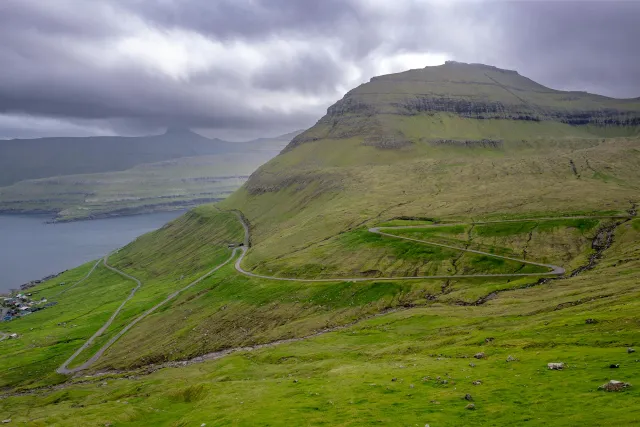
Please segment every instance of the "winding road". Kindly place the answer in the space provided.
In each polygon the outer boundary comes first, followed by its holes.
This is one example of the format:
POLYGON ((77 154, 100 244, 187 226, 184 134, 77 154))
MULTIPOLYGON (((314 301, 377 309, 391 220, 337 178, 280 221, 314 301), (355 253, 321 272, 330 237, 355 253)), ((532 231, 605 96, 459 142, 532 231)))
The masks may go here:
POLYGON ((86 369, 98 360, 114 343, 139 322, 162 306, 176 297, 183 292, 194 286, 233 260, 238 249, 236 247, 228 259, 191 283, 169 295, 164 300, 134 319, 115 335, 97 351, 94 355, 81 365, 73 368, 69 368, 69 364, 73 362, 79 354, 90 346, 113 322, 127 302, 132 299, 136 292, 142 285, 141 281, 133 276, 119 270, 111 266, 107 262, 109 254, 103 258, 103 263, 105 267, 122 276, 135 282, 136 286, 104 325, 91 337, 68 359, 55 371, 61 374, 73 374, 86 369))
MULTIPOLYGON (((305 282, 341 282, 389 281, 426 279, 446 279, 457 278, 542 276, 547 275, 560 276, 566 273, 563 267, 493 254, 488 252, 395 235, 382 231, 401 229, 420 229, 459 225, 477 225, 510 222, 522 222, 556 220, 585 219, 628 218, 621 216, 612 216, 590 217, 582 216, 526 219, 464 223, 440 224, 431 224, 414 226, 375 227, 367 229, 369 232, 392 238, 404 240, 502 259, 545 268, 551 271, 540 273, 518 273, 484 274, 417 276, 383 277, 368 277, 307 279, 280 277, 257 274, 243 269, 241 265, 248 251, 250 244, 250 228, 239 211, 232 211, 238 218, 244 229, 244 238, 243 245, 235 248, 228 259, 186 286, 171 294, 165 299, 140 315, 129 323, 106 343, 90 358, 82 364, 73 368, 69 368, 70 364, 100 336, 107 330, 128 301, 130 301, 142 284, 140 280, 109 265, 108 260, 109 254, 102 259, 104 266, 114 272, 137 283, 129 295, 120 305, 103 326, 92 336, 69 358, 56 371, 61 374, 72 374, 85 370, 97 361, 114 343, 139 322, 162 306, 193 286, 199 283, 233 260, 239 251, 241 255, 236 259, 235 268, 239 273, 249 277, 271 280, 305 282)), ((73 286, 77 285, 88 278, 95 270, 100 261, 98 261, 87 275, 73 286)), ((7 337, 3 336, 0 341, 7 337)))
MULTIPOLYGON (((498 255, 487 252, 423 240, 400 236, 384 232, 383 230, 436 228, 445 226, 490 224, 508 222, 523 222, 568 219, 584 219, 596 217, 565 217, 526 219, 518 220, 492 221, 466 223, 442 224, 430 224, 414 226, 375 227, 367 229, 369 232, 393 238, 399 239, 471 253, 497 258, 550 269, 550 272, 536 273, 517 273, 483 274, 443 275, 421 276, 373 277, 365 278, 361 277, 347 278, 342 277, 321 279, 305 279, 270 276, 253 273, 244 269, 241 264, 247 253, 250 239, 249 227, 240 213, 234 211, 243 226, 245 234, 241 256, 236 260, 235 267, 238 272, 250 277, 273 280, 304 282, 330 282, 343 281, 354 282, 377 281, 391 281, 425 279, 477 278, 482 277, 486 278, 495 277, 517 277, 553 275, 558 276, 565 274, 566 270, 562 267, 558 266, 498 255)), ((597 217, 598 218, 619 218, 617 217, 597 217)))

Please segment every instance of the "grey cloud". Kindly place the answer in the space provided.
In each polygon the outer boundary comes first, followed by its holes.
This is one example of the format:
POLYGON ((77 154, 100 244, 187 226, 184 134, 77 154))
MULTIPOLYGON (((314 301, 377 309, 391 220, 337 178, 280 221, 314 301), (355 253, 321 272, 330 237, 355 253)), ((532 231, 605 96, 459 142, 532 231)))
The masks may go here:
POLYGON ((335 28, 338 23, 351 20, 357 13, 357 9, 350 0, 219 0, 215 1, 205 0, 164 1, 134 0, 114 0, 120 5, 162 26, 186 28, 223 39, 230 38, 255 38, 270 34, 300 34, 321 33, 325 34, 335 28))
POLYGON ((507 47, 504 58, 524 73, 541 82, 559 89, 586 90, 616 97, 640 97, 640 26, 637 22, 640 12, 640 2, 628 1, 604 1, 566 2, 531 1, 525 2, 500 4, 501 21, 506 23, 507 47))
POLYGON ((340 82, 344 72, 343 67, 325 52, 320 50, 306 53, 297 57, 287 58, 280 58, 280 61, 270 64, 254 80, 255 86, 273 90, 291 90, 313 94, 330 92, 335 89, 336 82, 340 82))
POLYGON ((365 81, 374 74, 377 58, 404 52, 445 54, 456 60, 485 63, 514 69, 548 86, 560 89, 582 89, 613 96, 640 97, 640 27, 635 21, 640 14, 640 3, 634 2, 469 1, 453 3, 398 0, 391 9, 388 1, 382 9, 362 0, 252 0, 162 0, 56 0, 3 0, 0 6, 0 114, 24 114, 73 121, 100 121, 118 131, 132 129, 139 131, 171 125, 188 126, 233 134, 233 129, 270 133, 270 129, 293 129, 311 125, 329 104, 343 95, 336 88, 357 84, 349 80, 348 69, 359 68, 365 81), (246 75, 241 68, 199 71, 187 79, 173 79, 132 64, 104 67, 79 50, 88 48, 98 56, 106 43, 128 30, 117 14, 126 12, 155 29, 182 29, 196 32, 209 39, 229 43, 240 40, 249 44, 271 39, 307 42, 308 48, 289 58, 287 52, 268 58, 256 75, 246 75), (328 104, 293 110, 277 105, 257 109, 251 102, 257 91, 273 93, 277 102, 286 103, 286 94, 318 97, 328 104))

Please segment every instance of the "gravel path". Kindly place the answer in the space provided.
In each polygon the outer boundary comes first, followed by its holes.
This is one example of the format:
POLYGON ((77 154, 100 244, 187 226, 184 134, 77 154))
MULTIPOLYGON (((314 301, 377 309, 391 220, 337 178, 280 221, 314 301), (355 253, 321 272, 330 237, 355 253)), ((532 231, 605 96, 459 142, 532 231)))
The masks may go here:
POLYGON ((135 282, 136 286, 104 325, 91 337, 68 359, 55 371, 61 374, 73 374, 86 369, 96 362, 104 353, 108 349, 120 338, 134 326, 139 322, 162 306, 176 297, 181 293, 196 285, 219 269, 231 262, 239 249, 235 248, 228 259, 191 283, 167 296, 164 300, 134 319, 115 335, 96 352, 92 357, 82 364, 74 368, 68 367, 79 354, 93 343, 97 337, 101 336, 108 327, 112 324, 114 320, 128 301, 133 297, 142 284, 140 280, 107 264, 108 255, 104 257, 103 262, 107 268, 135 282))

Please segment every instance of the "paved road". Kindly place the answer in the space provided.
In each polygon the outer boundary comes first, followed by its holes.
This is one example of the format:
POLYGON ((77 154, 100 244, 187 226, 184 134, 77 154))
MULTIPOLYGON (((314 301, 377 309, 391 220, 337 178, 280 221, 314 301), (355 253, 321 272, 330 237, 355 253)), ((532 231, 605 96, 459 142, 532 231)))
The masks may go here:
MULTIPOLYGON (((238 251, 242 252, 235 262, 235 269, 240 273, 250 277, 273 280, 305 282, 325 282, 348 281, 355 282, 393 280, 440 279, 484 277, 520 277, 525 276, 562 275, 566 272, 563 267, 493 254, 487 252, 390 234, 381 230, 423 228, 431 228, 456 225, 483 224, 509 222, 541 221, 565 219, 612 218, 627 218, 618 216, 598 217, 588 217, 584 216, 524 219, 467 223, 421 225, 417 226, 373 227, 367 231, 388 237, 412 241, 419 243, 498 258, 551 269, 544 273, 471 274, 462 275, 410 276, 363 278, 364 277, 345 278, 309 279, 289 278, 261 275, 243 269, 241 264, 249 249, 250 235, 250 230, 241 213, 234 211, 244 229, 244 237, 243 246, 234 249, 231 255, 227 260, 185 287, 171 294, 164 300, 134 319, 104 345, 89 359, 81 365, 74 368, 67 367, 82 351, 89 347, 113 322, 124 306, 135 294, 142 284, 138 279, 109 265, 107 261, 109 255, 105 256, 102 261, 105 267, 135 282, 136 286, 104 325, 91 337, 66 361, 56 370, 60 374, 72 374, 86 369, 98 360, 108 348, 139 322, 159 308, 180 294, 203 280, 233 260, 238 251)), ((97 262, 89 273, 74 286, 87 279, 96 268, 97 262)), ((3 336, 0 341, 7 337, 3 336)))
POLYGON ((78 355, 92 344, 113 322, 124 306, 135 294, 142 285, 142 283, 136 278, 112 267, 107 262, 109 255, 106 255, 103 259, 104 266, 113 271, 135 282, 136 286, 132 290, 129 295, 121 304, 103 326, 92 336, 68 359, 55 371, 61 374, 71 374, 83 369, 85 369, 85 365, 89 366, 93 362, 89 363, 91 359, 80 366, 72 369, 68 369, 68 365, 73 362, 78 355))
POLYGON ((241 264, 247 252, 250 239, 250 230, 240 213, 234 212, 242 224, 245 232, 244 243, 241 256, 236 260, 235 267, 238 272, 250 277, 273 280, 305 282, 330 282, 343 281, 354 282, 377 281, 389 281, 427 279, 473 278, 510 277, 543 276, 548 275, 557 276, 562 275, 566 272, 564 267, 534 262, 516 258, 502 256, 482 251, 458 247, 429 241, 399 236, 387 233, 381 230, 432 228, 459 225, 477 225, 510 222, 523 222, 578 219, 594 219, 629 218, 625 216, 597 216, 591 217, 585 216, 521 219, 490 221, 466 223, 431 224, 412 226, 378 227, 369 228, 369 232, 389 237, 466 252, 478 254, 496 258, 519 262, 525 264, 547 268, 552 271, 541 273, 520 273, 486 274, 446 275, 421 276, 377 277, 367 278, 359 277, 349 278, 305 279, 270 276, 253 273, 244 269, 241 264))
POLYGON ((463 223, 412 225, 389 227, 370 227, 369 232, 378 234, 395 239, 399 239, 466 252, 519 262, 523 264, 533 265, 550 269, 551 271, 544 273, 515 273, 493 274, 463 274, 444 276, 411 276, 389 277, 337 277, 333 279, 301 279, 286 277, 269 276, 253 273, 242 268, 242 263, 249 247, 250 234, 249 227, 240 213, 234 211, 244 228, 244 243, 241 256, 236 260, 235 269, 246 276, 272 280, 282 280, 294 282, 360 282, 388 280, 444 279, 472 277, 512 277, 535 276, 561 276, 566 272, 564 268, 556 265, 539 263, 522 259, 507 257, 473 249, 462 248, 444 244, 386 233, 381 230, 392 230, 418 228, 428 228, 447 227, 455 225, 470 225, 497 224, 507 222, 521 222, 552 221, 574 219, 613 219, 630 218, 627 216, 620 215, 602 216, 582 216, 512 219, 463 223))
POLYGON ((103 262, 107 268, 135 282, 136 286, 104 325, 68 359, 56 371, 61 374, 73 374, 86 369, 98 360, 104 353, 110 347, 136 324, 165 304, 211 275, 216 271, 232 261, 236 254, 239 248, 235 248, 232 252, 231 256, 224 262, 189 284, 171 294, 164 300, 134 319, 115 335, 105 344, 89 359, 84 363, 74 368, 67 367, 81 352, 87 348, 108 328, 127 302, 133 297, 142 284, 138 279, 107 264, 108 255, 104 257, 103 262))

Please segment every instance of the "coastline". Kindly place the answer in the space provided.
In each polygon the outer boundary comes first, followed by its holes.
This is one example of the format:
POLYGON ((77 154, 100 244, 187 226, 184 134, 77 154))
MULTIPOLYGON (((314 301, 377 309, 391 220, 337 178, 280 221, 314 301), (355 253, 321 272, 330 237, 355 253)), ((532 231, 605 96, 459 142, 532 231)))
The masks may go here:
POLYGON ((203 204, 214 203, 219 202, 225 198, 206 198, 183 202, 179 202, 131 207, 120 207, 112 210, 97 212, 87 211, 87 215, 70 217, 60 216, 61 210, 33 209, 4 209, 0 208, 0 215, 34 217, 46 217, 45 223, 49 224, 77 222, 142 215, 165 212, 186 211, 203 204))

